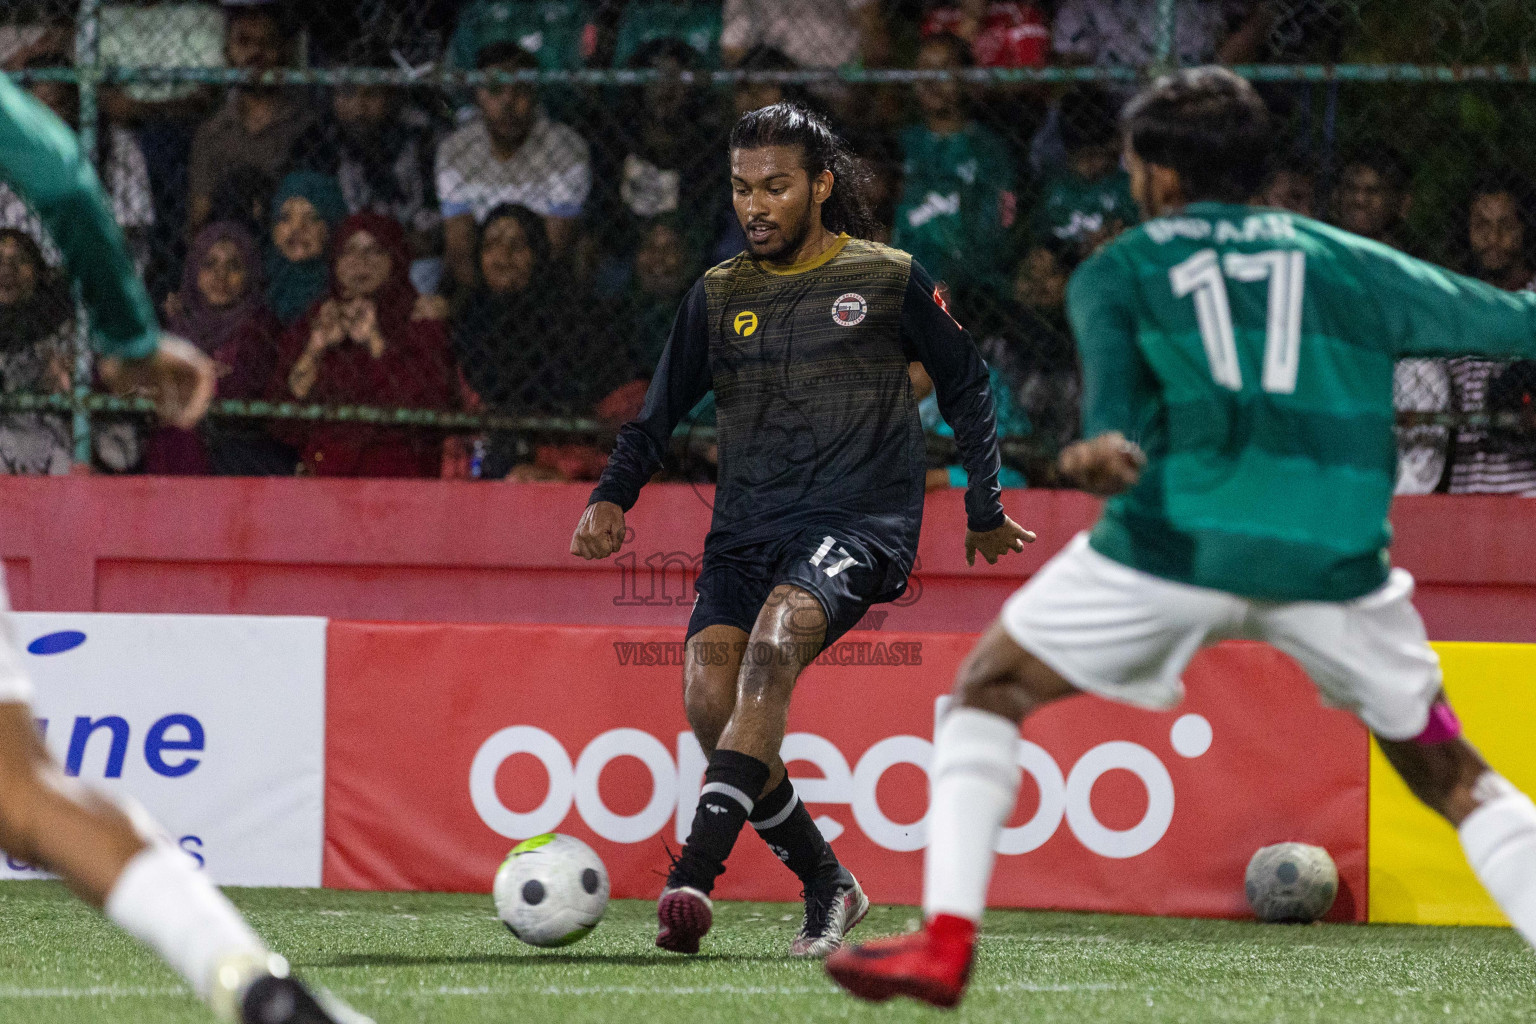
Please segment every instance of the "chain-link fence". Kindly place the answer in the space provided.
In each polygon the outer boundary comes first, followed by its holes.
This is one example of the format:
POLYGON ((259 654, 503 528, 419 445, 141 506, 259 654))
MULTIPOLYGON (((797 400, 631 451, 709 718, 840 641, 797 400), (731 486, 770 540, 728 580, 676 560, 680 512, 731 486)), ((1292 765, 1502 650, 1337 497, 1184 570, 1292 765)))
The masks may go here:
MULTIPOLYGON (((1116 110, 1136 84, 1163 68, 1220 60, 1258 82, 1284 128, 1265 202, 1308 213, 1513 289, 1536 277, 1536 152, 1524 144, 1536 126, 1536 7, 1519 0, 723 0, 360 0, 354 4, 13 1, 0 14, 0 65, 81 132, 166 324, 215 356, 223 377, 214 416, 196 434, 168 430, 96 387, 79 317, 52 243, 19 198, 0 191, 0 469, 60 473, 79 461, 117 472, 593 478, 618 424, 636 411, 681 297, 702 270, 743 248, 727 188, 726 134, 738 113, 787 97, 827 112, 868 166, 881 239, 913 253, 948 288, 950 307, 981 343, 992 369, 1010 484, 1051 485, 1051 457, 1078 432, 1078 373, 1062 310, 1066 278, 1083 255, 1139 218, 1117 155, 1116 110)), ((1536 490, 1536 447, 1522 428, 1536 383, 1533 364, 1418 360, 1399 367, 1404 490, 1536 490)), ((681 430, 666 473, 699 481, 713 473, 708 403, 681 430)), ((952 448, 930 399, 932 484, 947 482, 952 448)))

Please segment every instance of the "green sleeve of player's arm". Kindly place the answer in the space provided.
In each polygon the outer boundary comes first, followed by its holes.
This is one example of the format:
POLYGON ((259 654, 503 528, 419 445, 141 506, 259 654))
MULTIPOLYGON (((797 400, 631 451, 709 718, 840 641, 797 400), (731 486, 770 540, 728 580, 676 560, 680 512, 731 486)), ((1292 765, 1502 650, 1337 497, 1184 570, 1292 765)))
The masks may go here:
POLYGON ((1090 438, 1115 430, 1134 440, 1142 423, 1147 404, 1149 371, 1136 344, 1135 279, 1112 250, 1102 250, 1079 266, 1068 283, 1067 311, 1080 356, 1083 385, 1082 409, 1084 438, 1090 438))
POLYGON ((142 359, 153 353, 158 343, 158 327, 151 300, 138 277, 124 239, 94 170, 81 151, 76 137, 62 121, 5 77, 0 75, 0 177, 32 206, 62 253, 69 273, 80 283, 82 296, 90 313, 97 349, 105 355, 142 359))
POLYGON ((1396 356, 1477 355, 1492 357, 1536 357, 1536 294, 1509 292, 1473 278, 1458 274, 1383 246, 1361 247, 1366 286, 1377 299, 1396 356))

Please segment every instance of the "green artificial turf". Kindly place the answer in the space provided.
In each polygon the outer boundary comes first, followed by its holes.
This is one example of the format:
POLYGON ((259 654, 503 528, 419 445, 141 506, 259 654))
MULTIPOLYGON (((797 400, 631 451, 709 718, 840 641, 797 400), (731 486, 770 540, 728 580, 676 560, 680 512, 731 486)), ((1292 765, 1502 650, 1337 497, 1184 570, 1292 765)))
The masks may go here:
MULTIPOLYGON (((655 951, 652 905, 619 901, 593 936, 570 948, 546 952, 520 945, 495 921, 488 896, 236 889, 231 894, 255 925, 304 975, 335 990, 383 1024, 414 1022, 679 1022, 683 1024, 797 1024, 802 1021, 1145 1022, 1477 1022, 1536 1021, 1536 957, 1509 929, 1360 926, 1265 926, 1239 923, 1051 913, 999 912, 990 914, 970 995, 958 1014, 945 1015, 902 1001, 871 1008, 835 991, 818 964, 793 961, 784 952, 800 916, 798 906, 720 903, 703 955, 687 958, 655 951)), ((210 1019, 177 979, 151 956, 49 882, 0 882, 0 1023, 206 1024, 210 1019)), ((875 908, 857 934, 870 936, 901 931, 916 922, 912 908, 875 908)))

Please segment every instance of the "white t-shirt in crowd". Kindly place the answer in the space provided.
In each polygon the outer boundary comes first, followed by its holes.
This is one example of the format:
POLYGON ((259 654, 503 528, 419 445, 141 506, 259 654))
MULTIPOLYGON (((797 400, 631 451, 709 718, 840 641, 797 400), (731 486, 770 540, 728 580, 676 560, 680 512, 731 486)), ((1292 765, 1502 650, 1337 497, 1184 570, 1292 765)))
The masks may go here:
POLYGON ((444 219, 471 213, 480 222, 492 208, 504 203, 520 204, 543 216, 578 217, 592 187, 589 146, 575 131, 540 114, 522 147, 507 160, 497 159, 484 120, 476 118, 446 137, 439 146, 435 165, 439 201, 444 219))
MULTIPOLYGON (((1465 428, 1456 432, 1449 493, 1491 493, 1536 496, 1536 448, 1505 450, 1491 445, 1487 431, 1465 428)), ((1466 357, 1449 360, 1448 367, 1458 410, 1463 413, 1481 413, 1486 411, 1487 392, 1495 379, 1510 363, 1466 357)), ((1525 285, 1524 291, 1536 291, 1536 278, 1525 285)))
MULTIPOLYGON (((1444 474, 1451 437, 1450 428, 1443 426, 1426 424, 1396 427, 1398 450, 1398 475, 1394 494, 1426 494, 1435 491, 1444 474)), ((1399 412, 1446 413, 1452 409, 1452 389, 1446 360, 1433 358, 1400 359, 1394 366, 1394 408, 1399 412)))
MULTIPOLYGON (((109 3, 100 10, 100 57, 104 64, 133 68, 221 68, 225 66, 226 15, 219 6, 195 2, 162 2, 145 5, 109 3)), ((128 95, 139 102, 160 102, 187 97, 198 90, 195 84, 170 84, 130 83, 124 87, 128 95)))
MULTIPOLYGON (((1099 66, 1144 66, 1156 59, 1159 4, 1144 0, 1062 0, 1052 24, 1052 49, 1059 55, 1081 59, 1099 66)), ((1185 0, 1178 5, 1175 33, 1175 49, 1182 64, 1200 64, 1209 61, 1215 54, 1229 19, 1243 14, 1250 5, 1232 0, 1185 0)))

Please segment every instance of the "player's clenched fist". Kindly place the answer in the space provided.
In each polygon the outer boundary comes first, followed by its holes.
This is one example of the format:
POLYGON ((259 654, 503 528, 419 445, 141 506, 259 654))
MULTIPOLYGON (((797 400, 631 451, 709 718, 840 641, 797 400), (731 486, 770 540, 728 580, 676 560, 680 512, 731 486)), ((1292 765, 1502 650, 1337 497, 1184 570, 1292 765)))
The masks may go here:
POLYGON ((133 360, 111 357, 104 357, 98 365, 102 378, 114 393, 127 396, 142 395, 153 400, 162 419, 171 426, 189 430, 205 415, 215 395, 217 376, 214 362, 190 342, 167 333, 162 333, 157 348, 148 357, 133 360))
POLYGON ((618 552, 622 545, 625 532, 624 512, 616 503, 600 501, 588 506, 582 515, 571 542, 571 553, 587 559, 603 558, 618 552))
POLYGON ((1112 431, 1086 441, 1080 441, 1068 446, 1061 454, 1059 465, 1061 475, 1083 490, 1101 497, 1109 497, 1127 490, 1138 481, 1147 458, 1140 447, 1117 432, 1112 431))

